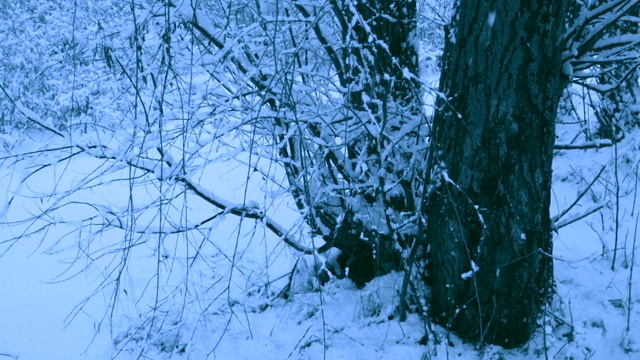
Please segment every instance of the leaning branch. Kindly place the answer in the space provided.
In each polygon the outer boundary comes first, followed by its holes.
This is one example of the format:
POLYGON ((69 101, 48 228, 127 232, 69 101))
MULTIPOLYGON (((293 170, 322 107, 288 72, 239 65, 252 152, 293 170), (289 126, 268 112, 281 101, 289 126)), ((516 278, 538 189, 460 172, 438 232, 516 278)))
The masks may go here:
MULTIPOLYGON (((289 232, 268 216, 259 207, 240 204, 234 204, 222 199, 183 176, 174 176, 172 179, 184 185, 186 189, 191 191, 198 196, 209 203, 222 210, 224 214, 230 214, 260 221, 270 230, 292 248, 306 254, 313 254, 314 250, 299 244, 289 236, 289 232)), ((95 146, 83 147, 76 145, 75 147, 88 154, 96 158, 107 159, 118 161, 123 161, 115 156, 106 155, 104 150, 106 146, 95 146), (101 150, 99 153, 94 150, 101 150)), ((124 162, 129 166, 143 171, 147 173, 154 173, 153 167, 149 166, 145 166, 128 160, 124 162)), ((211 218, 205 221, 212 220, 211 218)))
POLYGON ((571 224, 580 220, 598 211, 604 207, 604 205, 597 205, 582 213, 569 218, 563 221, 552 224, 552 228, 555 232, 561 228, 571 224))
POLYGON ((261 221, 270 230, 285 242, 289 246, 298 251, 308 254, 314 254, 313 249, 301 245, 289 237, 289 232, 264 213, 264 211, 256 206, 252 206, 244 204, 234 204, 220 198, 214 194, 208 191, 184 177, 179 177, 175 179, 182 183, 190 190, 204 200, 226 213, 242 217, 261 221))
MULTIPOLYGON (((559 220, 569 212, 584 196, 591 188, 599 178, 605 170, 606 166, 603 166, 596 176, 594 178, 588 185, 585 189, 584 188, 576 198, 573 203, 564 210, 552 218, 551 220, 554 225, 554 228, 560 228, 556 225, 559 220)), ((575 222, 572 221, 568 223, 575 222)), ((562 226, 569 225, 567 224, 562 226)))
POLYGON ((33 111, 27 108, 18 100, 13 99, 13 97, 9 94, 4 86, 0 84, 0 89, 5 95, 8 99, 15 107, 21 113, 30 121, 47 130, 63 138, 66 137, 62 133, 51 127, 45 124, 43 120, 33 111))
MULTIPOLYGON (((191 181, 190 179, 182 176, 174 176, 172 179, 184 185, 186 189, 191 191, 204 200, 223 211, 223 214, 230 214, 260 221, 270 230, 292 248, 306 254, 314 254, 313 249, 304 246, 289 237, 289 232, 268 216, 259 207, 242 204, 233 204, 219 197, 191 181)), ((76 147, 97 158, 108 159, 122 161, 114 156, 109 156, 104 154, 104 146, 98 147, 102 150, 102 154, 93 154, 88 149, 77 146, 76 147)), ((149 173, 154 173, 153 167, 141 165, 132 161, 125 161, 127 165, 149 173)), ((94 149, 98 148, 96 145, 89 148, 94 149)), ((212 220, 208 218, 206 221, 212 220)))
MULTIPOLYGON (((285 229, 264 213, 264 211, 256 206, 239 205, 235 205, 226 201, 207 191, 194 183, 185 177, 176 176, 172 178, 181 183, 188 189, 204 200, 217 207, 225 213, 231 214, 257 220, 263 222, 265 226, 284 241, 289 246, 298 251, 308 254, 314 254, 313 249, 301 245, 289 237, 289 233, 285 229)), ((56 162, 63 161, 84 153, 95 158, 116 161, 123 161, 123 159, 110 154, 107 147, 103 145, 91 145, 85 146, 79 144, 58 148, 60 149, 78 149, 56 162)), ((140 163, 129 160, 125 160, 126 165, 143 171, 149 174, 153 174, 154 170, 153 166, 145 166, 145 163, 140 163)), ((47 130, 52 132, 65 139, 64 134, 46 126, 42 126, 47 130)), ((34 171, 30 176, 43 169, 52 164, 48 164, 42 166, 34 171)), ((36 113, 30 117, 36 120, 39 118, 36 113)), ((27 113, 33 113, 33 111, 23 107, 27 113)))

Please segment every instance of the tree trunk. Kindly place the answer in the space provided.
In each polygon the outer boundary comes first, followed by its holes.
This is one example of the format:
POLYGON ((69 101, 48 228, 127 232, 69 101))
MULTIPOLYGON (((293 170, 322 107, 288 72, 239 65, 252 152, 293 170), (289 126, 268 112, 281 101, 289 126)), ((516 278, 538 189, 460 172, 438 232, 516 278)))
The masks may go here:
POLYGON ((420 89, 418 71, 418 50, 414 39, 417 29, 417 6, 415 0, 355 0, 342 4, 348 25, 346 25, 345 40, 347 44, 344 64, 345 63, 346 80, 357 89, 350 93, 350 102, 357 107, 367 106, 369 110, 377 113, 381 111, 379 104, 383 102, 393 102, 410 109, 414 112, 418 111, 419 102, 417 98, 420 89), (369 101, 363 101, 363 93, 369 101))
MULTIPOLYGON (((336 125, 333 133, 340 134, 345 158, 343 162, 322 161, 318 167, 331 175, 323 177, 328 180, 318 189, 334 188, 332 194, 313 204, 318 224, 331 232, 319 230, 327 243, 320 251, 335 247, 342 251, 345 266, 349 267, 349 276, 360 288, 376 276, 400 269, 400 253, 395 242, 402 237, 391 224, 405 221, 405 214, 415 210, 414 199, 409 179, 413 178, 411 156, 420 156, 418 151, 406 150, 408 142, 414 147, 421 127, 413 125, 414 131, 406 131, 421 116, 417 45, 413 39, 417 31, 416 0, 347 0, 343 1, 331 1, 337 21, 341 27, 342 43, 337 47, 341 56, 336 69, 343 82, 346 114, 353 119, 336 125), (340 171, 334 172, 338 166, 344 166, 340 171)), ((332 49, 329 54, 339 52, 332 49)))
POLYGON ((436 187, 429 201, 427 235, 431 248, 430 270, 433 281, 431 313, 435 320, 467 340, 513 347, 523 344, 533 333, 540 310, 552 285, 552 260, 548 255, 552 250, 550 215, 549 217, 552 154, 557 106, 567 79, 561 73, 562 38, 568 1, 550 0, 515 1, 509 0, 478 1, 461 0, 446 40, 440 89, 447 99, 440 97, 434 121, 433 145, 436 150, 436 187))

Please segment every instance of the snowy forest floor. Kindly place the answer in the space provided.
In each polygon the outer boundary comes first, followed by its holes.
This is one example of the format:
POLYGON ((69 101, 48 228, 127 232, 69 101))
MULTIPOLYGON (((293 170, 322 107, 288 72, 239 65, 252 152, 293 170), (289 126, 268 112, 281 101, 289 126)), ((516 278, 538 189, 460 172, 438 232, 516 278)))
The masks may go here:
MULTIPOLYGON (((0 160, 20 153, 41 151, 37 161, 0 161, 0 224, 27 218, 35 220, 0 226, 0 360, 137 359, 350 359, 512 359, 640 359, 640 292, 637 231, 639 207, 640 130, 631 130, 616 148, 556 151, 551 215, 561 214, 586 189, 585 195, 559 220, 560 224, 598 207, 598 211, 554 232, 555 295, 542 317, 535 337, 522 348, 508 350, 494 346, 479 348, 463 342, 440 326, 427 324, 415 313, 402 323, 395 316, 403 273, 393 273, 375 279, 363 289, 357 289, 350 280, 333 280, 318 291, 296 293, 286 300, 279 296, 299 255, 254 221, 221 215, 209 224, 211 228, 180 237, 154 238, 153 231, 130 239, 124 231, 106 230, 85 221, 87 212, 103 206, 96 216, 107 218, 109 206, 127 208, 127 200, 134 195, 126 170, 87 155, 38 170, 35 176, 26 176, 40 165, 57 163, 50 150, 66 144, 37 130, 0 134, 0 160), (57 199, 69 195, 63 207, 57 199)), ((108 49, 121 49, 132 60, 128 34, 137 32, 129 15, 119 17, 110 2, 87 2, 91 8, 83 13, 65 7, 77 2, 29 2, 41 14, 35 22, 27 12, 1 12, 0 31, 6 37, 0 47, 7 51, 0 64, 16 73, 4 72, 24 95, 33 95, 33 107, 68 109, 70 99, 90 97, 102 124, 113 124, 116 130, 129 130, 122 122, 133 107, 133 97, 120 96, 129 84, 114 74, 107 59, 93 62, 93 48, 108 56, 108 49), (92 61, 75 63, 65 57, 71 35, 87 48, 92 61), (106 34, 122 30, 122 37, 103 44, 96 34, 102 25, 106 34), (69 79, 76 77, 84 92, 75 91, 69 79), (37 85, 46 90, 40 99, 37 85), (53 105, 45 102, 53 92, 53 105)), ((244 156, 235 147, 223 154, 210 153, 199 176, 206 187, 231 203, 259 202, 278 223, 298 235, 305 234, 304 224, 286 192, 274 185, 268 188, 257 172, 247 168, 244 156)), ((197 220, 213 215, 211 207, 200 199, 175 196, 166 208, 157 208, 158 190, 143 179, 134 194, 140 222, 149 224, 187 212, 197 220)), ((438 80, 437 59, 442 50, 430 48, 442 42, 440 30, 432 39, 424 39, 421 63, 426 85, 438 80)), ((209 70, 187 76, 195 67, 183 58, 181 76, 203 94, 210 90, 198 82, 209 70)), ((581 131, 582 124, 559 124, 557 143, 567 143, 581 131)), ((152 46, 157 39, 150 30, 147 40, 152 46)), ((109 141, 116 143, 119 135, 114 131, 109 141)), ((92 134, 72 134, 78 139, 92 134)))
MULTIPOLYGON (((636 130, 619 144, 616 159, 614 148, 562 151, 556 153, 551 214, 556 215, 571 204, 605 166, 600 177, 565 218, 570 218, 599 205, 605 205, 598 212, 560 229, 554 236, 556 295, 546 311, 537 334, 525 347, 511 350, 491 346, 478 350, 437 326, 428 327, 417 315, 411 315, 405 323, 393 318, 403 274, 394 273, 374 280, 361 291, 348 280, 334 280, 317 292, 297 294, 286 300, 275 296, 283 287, 297 256, 284 248, 267 252, 279 261, 270 261, 271 288, 251 287, 252 279, 265 255, 254 249, 269 241, 266 235, 256 235, 255 228, 237 231, 238 223, 229 218, 217 228, 215 237, 243 248, 234 268, 243 274, 215 273, 222 265, 214 259, 205 270, 188 272, 189 282, 204 284, 204 290, 199 290, 199 301, 188 300, 179 294, 165 298, 168 308, 176 311, 150 315, 140 290, 157 272, 155 257, 141 256, 130 264, 131 282, 122 286, 126 294, 112 312, 109 291, 100 291, 104 277, 97 267, 85 267, 73 239, 81 237, 69 220, 40 236, 25 237, 14 243, 4 243, 0 262, 0 359, 108 359, 112 358, 185 359, 514 359, 636 359, 640 357, 640 288, 634 251, 640 244, 636 242, 638 214, 637 174, 640 149, 640 135, 636 130), (615 268, 611 269, 618 233, 615 268), (6 244, 14 244, 6 253, 6 244)), ((230 168, 220 172, 216 187, 228 194, 238 192, 230 168)), ((40 200, 26 196, 11 205, 11 211, 36 212, 40 200)), ((4 189, 11 189, 16 169, 4 168, 2 176, 4 189)), ((17 228, 7 228, 2 231, 6 238, 16 235, 17 228)), ((293 212, 279 211, 281 221, 286 222, 293 212)), ((43 187, 52 186, 45 175, 39 181, 43 187)), ((561 128, 559 133, 571 134, 571 127, 561 128)), ((107 195, 96 190, 96 201, 107 195)), ((87 164, 75 163, 79 169, 87 164)))

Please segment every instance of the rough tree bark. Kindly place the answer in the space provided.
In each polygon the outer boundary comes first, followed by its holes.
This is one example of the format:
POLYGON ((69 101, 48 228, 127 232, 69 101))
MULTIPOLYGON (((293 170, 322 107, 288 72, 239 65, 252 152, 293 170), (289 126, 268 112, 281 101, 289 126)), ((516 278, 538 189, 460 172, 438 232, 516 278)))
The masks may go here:
POLYGON ((555 135, 554 124, 558 103, 568 79, 561 74, 562 39, 568 0, 535 0, 529 1, 495 0, 487 1, 461 0, 446 38, 440 89, 446 98, 440 98, 435 116, 433 145, 437 153, 436 186, 429 203, 427 233, 431 248, 430 272, 433 280, 431 314, 437 321, 470 341, 513 347, 523 344, 533 333, 540 310, 552 285, 552 259, 546 254, 552 251, 550 218, 549 214, 552 154, 555 135))

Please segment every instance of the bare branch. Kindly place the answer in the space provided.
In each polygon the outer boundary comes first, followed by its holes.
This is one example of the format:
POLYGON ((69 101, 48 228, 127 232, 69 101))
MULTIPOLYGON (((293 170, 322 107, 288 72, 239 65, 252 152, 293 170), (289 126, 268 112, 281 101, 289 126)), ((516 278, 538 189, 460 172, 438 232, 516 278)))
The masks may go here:
POLYGON ((553 230, 556 231, 563 227, 567 226, 584 218, 598 211, 604 207, 604 206, 606 206, 601 204, 593 207, 582 213, 569 218, 563 221, 554 223, 552 227, 553 230))
POLYGON ((575 206, 590 189, 595 183, 604 171, 606 167, 604 165, 588 186, 583 190, 580 193, 571 205, 569 205, 566 209, 562 211, 551 219, 553 224, 554 224, 554 228, 559 228, 555 224, 575 206))

